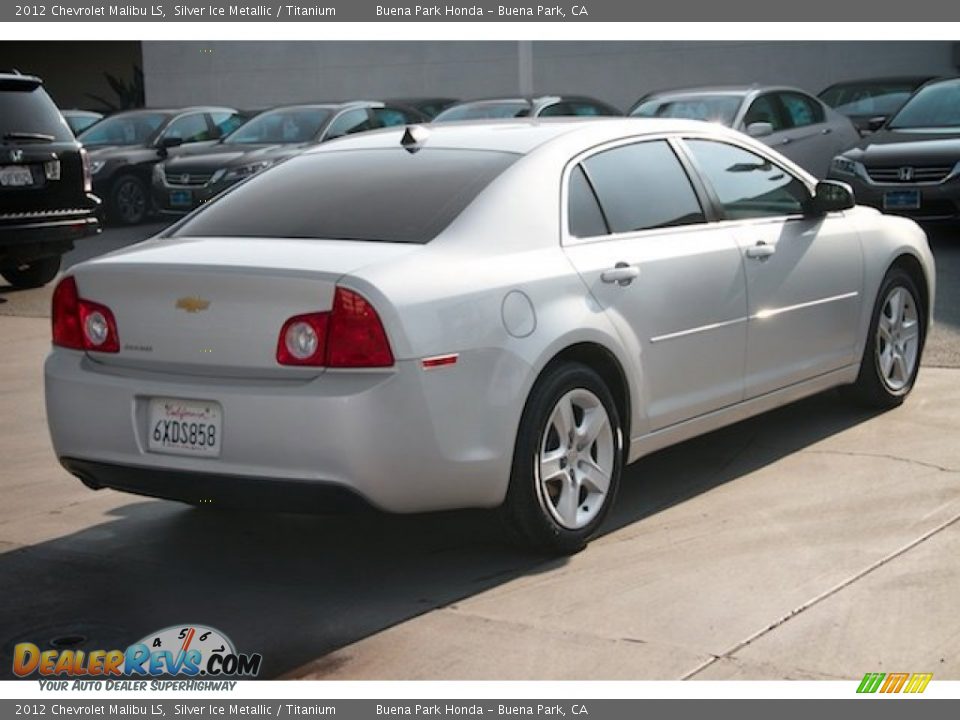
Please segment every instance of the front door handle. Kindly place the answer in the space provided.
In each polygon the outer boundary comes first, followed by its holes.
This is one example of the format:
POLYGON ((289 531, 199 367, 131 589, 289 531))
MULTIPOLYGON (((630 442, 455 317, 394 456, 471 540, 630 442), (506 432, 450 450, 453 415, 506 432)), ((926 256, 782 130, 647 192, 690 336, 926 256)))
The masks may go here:
POLYGON ((746 256, 755 259, 764 260, 771 256, 775 253, 776 249, 774 245, 767 244, 765 241, 758 241, 755 245, 751 246, 746 249, 746 256))
POLYGON ((631 265, 625 262, 618 262, 614 268, 602 272, 601 276, 601 280, 605 283, 611 284, 615 283, 621 286, 626 286, 632 283, 632 281, 638 277, 640 273, 639 268, 631 265))

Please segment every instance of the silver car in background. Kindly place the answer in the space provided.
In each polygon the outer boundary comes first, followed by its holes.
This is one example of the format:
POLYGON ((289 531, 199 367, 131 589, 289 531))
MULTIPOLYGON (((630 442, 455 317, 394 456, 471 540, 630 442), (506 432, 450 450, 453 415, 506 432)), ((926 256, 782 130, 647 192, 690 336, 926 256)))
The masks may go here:
POLYGON ((819 178, 825 177, 834 156, 856 144, 861 137, 849 117, 832 109, 820 100, 797 88, 753 85, 749 86, 709 87, 664 91, 645 96, 632 109, 630 115, 640 117, 683 118, 719 123, 759 139, 819 178))
POLYGON ((678 120, 569 120, 411 126, 333 141, 253 176, 154 239, 70 268, 53 296, 53 348, 45 364, 47 414, 54 448, 62 464, 86 484, 200 504, 328 511, 333 498, 357 498, 386 511, 406 513, 457 508, 497 508, 522 540, 549 552, 576 552, 597 532, 616 495, 623 466, 658 449, 834 386, 851 385, 860 399, 880 408, 901 403, 916 379, 934 295, 934 264, 924 233, 912 221, 854 205, 848 186, 814 178, 764 145, 718 125, 678 120))

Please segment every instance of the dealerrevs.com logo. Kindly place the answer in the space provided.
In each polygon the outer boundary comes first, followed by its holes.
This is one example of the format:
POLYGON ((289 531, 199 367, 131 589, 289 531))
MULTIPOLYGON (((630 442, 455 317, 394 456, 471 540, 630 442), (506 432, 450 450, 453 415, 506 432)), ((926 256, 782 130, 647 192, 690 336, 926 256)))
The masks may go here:
POLYGON ((915 694, 923 693, 933 676, 933 673, 866 673, 857 689, 857 693, 871 694, 875 693, 892 694, 900 693, 915 694))
POLYGON ((237 652, 231 640, 224 633, 212 628, 194 624, 169 627, 147 636, 123 650, 118 649, 76 650, 42 650, 34 643, 19 643, 14 647, 13 672, 17 677, 24 678, 36 675, 41 678, 104 679, 168 677, 172 676, 193 678, 240 677, 256 677, 260 671, 263 656, 259 653, 247 654, 237 652))

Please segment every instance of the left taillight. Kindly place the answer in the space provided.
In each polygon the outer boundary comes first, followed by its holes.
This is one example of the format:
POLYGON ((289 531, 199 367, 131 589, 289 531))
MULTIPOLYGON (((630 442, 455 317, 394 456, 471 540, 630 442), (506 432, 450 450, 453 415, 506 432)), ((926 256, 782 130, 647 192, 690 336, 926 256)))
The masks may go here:
POLYGON ((63 279, 54 290, 52 302, 52 336, 53 344, 62 347, 96 352, 115 353, 119 351, 119 338, 115 319, 111 310, 104 305, 80 298, 75 279, 71 276, 63 279))
POLYGON ((85 148, 80 147, 80 154, 82 166, 83 184, 84 192, 88 193, 92 192, 92 172, 91 165, 88 153, 85 148))

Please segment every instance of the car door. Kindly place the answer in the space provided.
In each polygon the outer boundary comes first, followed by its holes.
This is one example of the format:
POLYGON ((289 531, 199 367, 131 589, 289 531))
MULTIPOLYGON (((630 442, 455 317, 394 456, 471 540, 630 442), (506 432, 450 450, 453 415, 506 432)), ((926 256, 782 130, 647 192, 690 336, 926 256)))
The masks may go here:
POLYGON ((568 168, 563 242, 566 253, 600 307, 611 317, 630 356, 638 360, 642 371, 642 402, 652 431, 740 401, 743 395, 743 372, 746 348, 746 285, 740 251, 730 229, 708 222, 699 193, 669 139, 650 139, 596 149, 579 158, 568 168))
POLYGON ((781 148, 789 149, 791 159, 819 178, 825 177, 836 148, 836 139, 832 136, 836 129, 827 120, 824 107, 817 99, 797 91, 782 91, 777 94, 784 110, 788 127, 781 142, 781 148))
POLYGON ((817 217, 805 216, 803 208, 811 193, 805 183, 766 157, 731 142, 689 137, 684 142, 693 161, 706 181, 725 220, 722 224, 734 231, 744 259, 749 310, 746 357, 745 396, 751 398, 853 364, 863 289, 862 254, 859 235, 840 212, 817 217))

